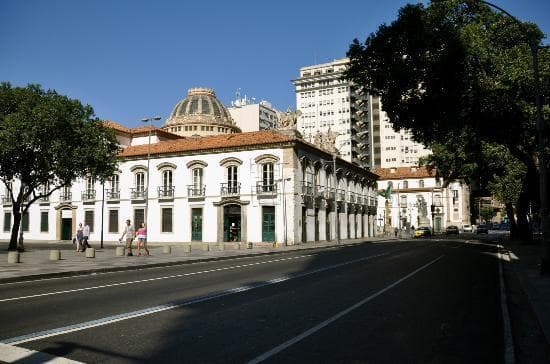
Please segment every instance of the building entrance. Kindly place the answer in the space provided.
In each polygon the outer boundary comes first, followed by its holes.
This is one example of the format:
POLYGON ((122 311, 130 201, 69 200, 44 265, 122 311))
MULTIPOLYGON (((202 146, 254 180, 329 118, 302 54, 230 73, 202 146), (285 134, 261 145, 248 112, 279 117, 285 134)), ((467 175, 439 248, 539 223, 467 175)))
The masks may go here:
POLYGON ((241 205, 228 205, 223 207, 224 220, 224 224, 223 237, 225 242, 236 241, 241 241, 241 205))
POLYGON ((61 223, 61 240, 71 240, 72 238, 72 218, 62 218, 61 223))

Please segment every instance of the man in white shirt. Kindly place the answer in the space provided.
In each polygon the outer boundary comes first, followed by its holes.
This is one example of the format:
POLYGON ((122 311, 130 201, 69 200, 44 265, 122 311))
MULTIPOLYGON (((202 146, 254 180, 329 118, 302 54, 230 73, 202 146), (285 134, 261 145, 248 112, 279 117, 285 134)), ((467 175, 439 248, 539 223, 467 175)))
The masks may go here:
POLYGON ((82 233, 83 233, 82 250, 83 251, 87 250, 86 249, 86 248, 91 247, 88 242, 89 237, 90 233, 90 228, 87 222, 84 222, 84 225, 82 233))
POLYGON ((126 225, 122 235, 119 240, 120 242, 123 240, 124 236, 126 236, 126 240, 127 256, 133 256, 132 249, 132 242, 135 236, 135 229, 130 220, 128 220, 130 219, 126 220, 126 225))

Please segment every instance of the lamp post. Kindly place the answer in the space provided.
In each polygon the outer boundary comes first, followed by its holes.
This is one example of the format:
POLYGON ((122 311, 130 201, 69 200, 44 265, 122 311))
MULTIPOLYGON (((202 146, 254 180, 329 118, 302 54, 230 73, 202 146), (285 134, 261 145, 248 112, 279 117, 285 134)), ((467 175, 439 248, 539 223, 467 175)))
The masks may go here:
POLYGON ((145 117, 140 120, 145 123, 149 122, 148 140, 147 163, 147 172, 146 179, 147 177, 146 188, 146 204, 144 217, 146 228, 148 228, 148 208, 149 198, 150 176, 150 156, 151 138, 152 122, 153 120, 157 121, 162 118, 159 116, 152 117, 145 117))

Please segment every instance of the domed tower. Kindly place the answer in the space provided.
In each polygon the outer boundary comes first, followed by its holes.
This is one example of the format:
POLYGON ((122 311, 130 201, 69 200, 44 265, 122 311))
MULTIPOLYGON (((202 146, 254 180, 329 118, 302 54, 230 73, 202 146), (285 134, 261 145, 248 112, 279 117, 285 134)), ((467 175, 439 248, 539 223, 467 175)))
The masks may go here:
POLYGON ((210 88, 192 88, 188 90, 187 97, 178 103, 174 108, 170 116, 163 125, 162 129, 181 136, 189 137, 206 136, 224 134, 239 133, 242 131, 236 125, 229 113, 220 101, 216 98, 214 90, 210 88))

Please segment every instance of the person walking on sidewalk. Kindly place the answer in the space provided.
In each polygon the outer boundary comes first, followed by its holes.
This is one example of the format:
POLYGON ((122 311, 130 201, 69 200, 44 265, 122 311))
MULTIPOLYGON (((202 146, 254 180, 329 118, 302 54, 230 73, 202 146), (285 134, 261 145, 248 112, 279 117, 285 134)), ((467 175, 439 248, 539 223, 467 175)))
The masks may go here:
POLYGON ((76 232, 75 243, 76 247, 75 248, 76 252, 78 252, 80 251, 83 239, 83 226, 80 222, 76 232))
POLYGON ((150 256, 149 251, 147 247, 147 229, 145 223, 146 222, 142 222, 137 232, 138 244, 138 256, 142 255, 141 254, 140 250, 142 246, 145 251, 145 255, 150 256))
POLYGON ((131 221, 132 220, 128 219, 126 221, 126 225, 123 232, 119 240, 121 243, 123 239, 126 235, 126 242, 127 256, 133 256, 132 248, 132 244, 133 240, 135 237, 135 229, 133 225, 132 226, 131 221))
POLYGON ((85 248, 91 248, 91 247, 88 242, 90 233, 90 228, 87 222, 85 220, 84 225, 82 232, 83 233, 82 244, 82 250, 83 252, 87 249, 85 248))

